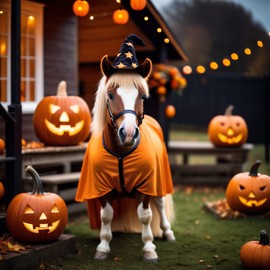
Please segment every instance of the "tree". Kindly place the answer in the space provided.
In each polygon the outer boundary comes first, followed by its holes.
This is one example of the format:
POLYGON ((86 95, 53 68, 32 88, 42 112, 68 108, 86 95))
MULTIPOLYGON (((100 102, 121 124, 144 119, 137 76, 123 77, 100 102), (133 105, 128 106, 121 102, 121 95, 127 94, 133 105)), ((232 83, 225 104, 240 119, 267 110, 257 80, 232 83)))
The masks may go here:
POLYGON ((215 61, 220 65, 218 71, 244 73, 250 75, 262 75, 270 71, 270 41, 264 28, 253 20, 252 14, 245 10, 241 5, 231 2, 207 0, 198 0, 182 1, 174 0, 170 5, 164 8, 164 15, 177 38, 181 41, 189 56, 189 65, 202 65, 209 67, 210 61, 215 61), (231 61, 231 67, 226 67, 222 65, 222 59, 228 57, 231 61), (239 61, 232 61, 230 55, 234 52, 239 55, 239 61), (250 48, 252 53, 248 56, 244 54, 244 48, 250 48), (258 48, 257 43, 258 39, 262 41, 264 45, 263 48, 258 48))

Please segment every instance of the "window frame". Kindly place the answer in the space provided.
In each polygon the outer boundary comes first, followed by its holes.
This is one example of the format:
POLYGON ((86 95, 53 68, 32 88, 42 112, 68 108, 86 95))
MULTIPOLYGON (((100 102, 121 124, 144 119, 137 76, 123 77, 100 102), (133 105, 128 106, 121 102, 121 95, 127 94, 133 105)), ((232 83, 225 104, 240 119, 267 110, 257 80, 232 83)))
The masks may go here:
MULTIPOLYGON (((44 97, 44 70, 43 35, 43 9, 44 5, 39 3, 32 2, 26 1, 21 1, 21 13, 29 16, 31 15, 35 17, 36 26, 35 33, 35 88, 35 101, 21 101, 22 109, 22 113, 33 113, 40 100, 44 97)), ((7 54, 7 102, 1 102, 6 109, 11 102, 11 5, 10 1, 0 2, 0 8, 7 12, 8 16, 8 25, 7 54)))

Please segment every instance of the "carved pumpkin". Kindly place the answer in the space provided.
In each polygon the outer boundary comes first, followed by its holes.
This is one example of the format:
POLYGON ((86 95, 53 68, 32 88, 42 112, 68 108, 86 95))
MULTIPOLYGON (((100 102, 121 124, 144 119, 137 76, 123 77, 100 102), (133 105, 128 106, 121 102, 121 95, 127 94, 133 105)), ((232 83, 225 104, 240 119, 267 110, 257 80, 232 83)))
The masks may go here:
POLYGON ((66 226, 68 218, 68 214, 66 205, 63 199, 55 193, 44 193, 40 178, 37 172, 30 166, 28 166, 25 171, 30 174, 34 181, 34 187, 32 193, 20 193, 13 198, 8 207, 6 219, 8 229, 11 235, 18 241, 25 243, 43 243, 55 240, 62 234, 66 226))
POLYGON ((88 106, 84 100, 77 96, 67 96, 66 87, 66 82, 63 81, 59 83, 57 94, 56 96, 49 96, 42 99, 36 109, 33 118, 33 123, 35 132, 40 141, 48 145, 75 145, 85 140, 88 136, 90 132, 91 115, 88 106))
POLYGON ((218 115, 212 118, 208 126, 208 133, 209 139, 215 146, 220 147, 224 146, 229 147, 241 146, 246 142, 248 135, 248 129, 245 120, 241 116, 237 115, 232 115, 233 106, 231 104, 226 110, 224 115, 218 115))
POLYGON ((2 182, 0 182, 0 201, 4 196, 5 190, 4 186, 2 182))
POLYGON ((261 214, 270 211, 270 177, 266 175, 258 173, 258 168, 262 161, 257 160, 251 168, 250 172, 245 172, 237 174, 231 179, 227 187, 226 192, 226 198, 229 205, 232 210, 238 211, 242 213, 251 214, 261 214))
POLYGON ((119 24, 122 25, 127 23, 129 19, 129 15, 128 11, 127 11, 124 9, 120 9, 115 11, 114 10, 113 16, 113 20, 115 24, 119 24))
POLYGON ((260 230, 260 240, 258 241, 250 241, 246 243, 241 247, 240 252, 240 259, 244 266, 248 268, 248 269, 261 270, 269 270, 270 268, 270 252, 269 237, 266 231, 262 230, 261 232, 260 230))

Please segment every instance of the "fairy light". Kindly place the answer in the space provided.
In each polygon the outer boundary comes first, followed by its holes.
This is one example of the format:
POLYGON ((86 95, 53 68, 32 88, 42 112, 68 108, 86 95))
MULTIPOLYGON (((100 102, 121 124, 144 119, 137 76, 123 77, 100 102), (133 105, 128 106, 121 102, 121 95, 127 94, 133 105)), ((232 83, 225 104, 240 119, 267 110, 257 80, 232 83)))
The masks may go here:
POLYGON ((247 47, 244 51, 245 54, 247 55, 251 55, 251 50, 248 48, 247 47))
POLYGON ((231 54, 231 59, 235 61, 239 59, 239 58, 238 54, 234 53, 231 54))
POLYGON ((211 69, 216 70, 218 69, 218 64, 217 63, 213 61, 214 62, 211 62, 209 66, 210 66, 211 69))
POLYGON ((224 58, 222 61, 223 65, 227 67, 230 66, 231 63, 229 59, 228 58, 224 58))
POLYGON ((257 42, 257 46, 261 48, 263 47, 263 42, 259 40, 257 42))
POLYGON ((182 70, 184 74, 188 74, 187 75, 192 73, 192 68, 189 66, 187 65, 183 67, 182 70))
POLYGON ((205 67, 201 65, 199 65, 199 67, 198 65, 196 69, 197 73, 201 74, 205 73, 205 67))
POLYGON ((170 42, 169 38, 165 38, 164 41, 164 43, 168 44, 170 42))
POLYGON ((89 19, 92 20, 94 20, 94 16, 92 14, 89 19))
POLYGON ((161 28, 157 28, 157 32, 160 33, 162 32, 162 29, 161 28))
POLYGON ((148 15, 147 17, 146 15, 144 18, 144 21, 148 21, 149 19, 148 15))

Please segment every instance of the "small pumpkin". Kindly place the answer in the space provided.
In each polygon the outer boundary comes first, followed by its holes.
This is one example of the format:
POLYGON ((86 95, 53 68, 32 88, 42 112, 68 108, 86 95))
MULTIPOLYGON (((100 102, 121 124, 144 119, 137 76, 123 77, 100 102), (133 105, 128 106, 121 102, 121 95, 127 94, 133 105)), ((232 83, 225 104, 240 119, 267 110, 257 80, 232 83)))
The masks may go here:
POLYGON ((5 192, 5 190, 4 186, 2 182, 0 182, 0 200, 2 200, 4 196, 5 192))
POLYGON ((130 0, 130 5, 132 9, 137 11, 142 10, 146 7, 147 3, 147 0, 130 0))
POLYGON ((127 23, 129 19, 129 14, 127 10, 120 8, 122 9, 119 9, 113 12, 113 20, 115 24, 119 24, 122 25, 127 23))
POLYGON ((245 121, 241 116, 232 114, 233 106, 231 105, 227 107, 224 115, 218 115, 212 118, 208 125, 208 135, 209 139, 215 146, 220 147, 231 147, 240 146, 244 144, 247 140, 248 134, 248 130, 247 125, 245 121))
POLYGON ((244 266, 248 268, 248 269, 261 270, 269 270, 270 268, 270 252, 269 237, 268 233, 264 230, 263 230, 261 231, 260 232, 260 237, 259 241, 250 241, 246 243, 241 247, 240 252, 240 259, 244 266))
POLYGON ((66 205, 63 199, 58 195, 54 193, 44 193, 41 180, 35 169, 31 166, 27 166, 26 172, 30 174, 34 181, 34 185, 32 193, 21 193, 15 196, 10 203, 7 210, 6 217, 7 226, 10 233, 16 240, 25 243, 43 243, 55 240, 62 234, 66 226, 68 218, 68 214, 66 205))
POLYGON ((40 101, 34 113, 33 122, 35 132, 40 141, 47 145, 59 146, 68 145, 75 145, 86 140, 90 132, 91 117, 89 108, 85 101, 78 96, 68 96, 66 89, 66 82, 63 81, 58 84, 57 96, 47 96, 40 101))
POLYGON ((249 214, 261 214, 266 213, 270 211, 270 177, 267 175, 258 173, 258 169, 261 164, 261 160, 257 160, 252 166, 250 172, 244 172, 236 174, 230 181, 226 189, 226 199, 228 204, 232 210, 238 211, 242 213, 249 214))
POLYGON ((88 2, 85 0, 76 0, 73 5, 73 10, 74 14, 80 17, 83 17, 87 15, 89 11, 90 7, 88 2))
POLYGON ((173 118, 175 116, 176 112, 176 110, 174 106, 172 105, 168 105, 165 110, 166 117, 169 118, 173 118))
POLYGON ((5 150, 5 143, 4 139, 0 138, 0 154, 3 154, 5 150))

